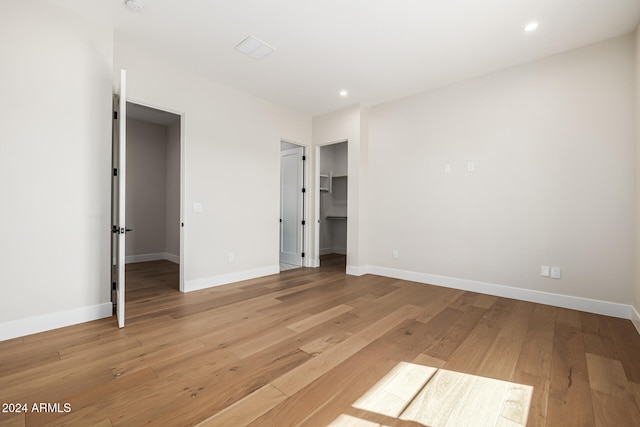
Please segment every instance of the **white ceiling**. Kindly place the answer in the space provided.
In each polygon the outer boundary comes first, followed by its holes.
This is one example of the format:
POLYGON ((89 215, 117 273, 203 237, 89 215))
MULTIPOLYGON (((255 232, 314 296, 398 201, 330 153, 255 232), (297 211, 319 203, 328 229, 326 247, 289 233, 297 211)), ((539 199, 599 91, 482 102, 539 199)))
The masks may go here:
POLYGON ((317 114, 331 111, 359 102, 374 104, 402 97, 632 32, 640 20, 640 0, 234 0, 144 0, 145 8, 142 13, 132 13, 124 5, 124 0, 48 0, 114 26, 118 35, 147 52, 179 61, 185 66, 216 81, 306 113, 317 114), (233 48, 250 34, 275 47, 276 51, 259 62, 243 55, 233 48), (535 19, 541 24, 533 33, 524 33, 524 25, 535 19), (341 89, 350 91, 345 99, 338 96, 341 89))

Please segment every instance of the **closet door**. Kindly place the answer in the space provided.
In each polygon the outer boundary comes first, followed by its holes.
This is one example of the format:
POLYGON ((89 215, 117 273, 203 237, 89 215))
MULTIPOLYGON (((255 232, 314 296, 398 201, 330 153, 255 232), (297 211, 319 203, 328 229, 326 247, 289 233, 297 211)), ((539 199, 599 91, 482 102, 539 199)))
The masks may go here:
POLYGON ((304 229, 303 222, 303 147, 298 147, 281 152, 281 185, 280 242, 280 262, 293 265, 302 266, 303 253, 302 255, 304 229))
POLYGON ((112 148, 113 158, 112 201, 112 282, 115 286, 115 298, 116 312, 119 328, 125 327, 125 243, 126 229, 125 215, 126 177, 126 70, 121 70, 119 87, 114 97, 113 134, 112 148))

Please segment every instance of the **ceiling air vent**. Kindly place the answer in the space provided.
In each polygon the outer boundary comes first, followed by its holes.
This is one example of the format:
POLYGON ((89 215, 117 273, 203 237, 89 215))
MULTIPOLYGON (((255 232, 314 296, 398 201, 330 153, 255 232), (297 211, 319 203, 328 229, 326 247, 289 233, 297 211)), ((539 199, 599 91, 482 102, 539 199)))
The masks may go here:
POLYGON ((253 36, 249 36, 234 47, 239 51, 252 58, 256 60, 260 60, 267 56, 276 49, 253 36))

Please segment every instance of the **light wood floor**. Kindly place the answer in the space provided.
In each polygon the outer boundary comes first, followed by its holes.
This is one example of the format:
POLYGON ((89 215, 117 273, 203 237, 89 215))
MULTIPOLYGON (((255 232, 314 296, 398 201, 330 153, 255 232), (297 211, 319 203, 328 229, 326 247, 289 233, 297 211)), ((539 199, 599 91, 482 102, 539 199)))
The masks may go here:
POLYGON ((369 275, 358 277, 344 275, 344 257, 329 257, 320 269, 301 268, 272 276, 186 294, 177 292, 177 267, 167 262, 128 265, 127 326, 119 331, 114 317, 0 343, 0 403, 27 403, 30 413, 0 413, 0 425, 157 426, 293 426, 297 425, 420 426, 434 417, 455 417, 460 425, 486 425, 476 410, 494 407, 499 411, 497 425, 519 425, 528 412, 527 426, 640 426, 640 338, 630 321, 490 296, 369 275), (69 403, 70 413, 31 413, 33 403, 69 403), (447 415, 426 413, 435 405, 433 398, 457 404, 447 415))

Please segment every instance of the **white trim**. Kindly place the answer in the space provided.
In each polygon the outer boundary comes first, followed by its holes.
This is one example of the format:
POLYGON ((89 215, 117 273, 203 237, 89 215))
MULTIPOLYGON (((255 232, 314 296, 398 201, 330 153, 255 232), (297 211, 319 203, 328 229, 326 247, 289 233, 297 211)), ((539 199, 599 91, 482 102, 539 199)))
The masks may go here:
POLYGON ((195 291, 237 282, 256 278, 275 274, 279 274, 280 270, 279 264, 271 266, 255 269, 226 274, 204 278, 185 281, 185 292, 195 291))
POLYGON ((345 248, 341 248, 332 247, 328 248, 321 248, 319 252, 321 256, 324 255, 332 254, 347 255, 347 249, 345 248))
POLYGON ((632 306, 631 309, 631 319, 639 334, 640 334, 640 314, 636 308, 637 307, 632 306))
POLYGON ((2 341, 24 336, 47 331, 73 325, 113 316, 113 307, 112 303, 104 303, 96 305, 43 315, 0 323, 0 341, 2 341))
POLYGON ((351 267, 351 270, 359 273, 366 272, 377 275, 445 287, 509 298, 571 309, 626 319, 632 319, 632 306, 618 303, 539 291, 477 281, 436 275, 374 266, 366 266, 364 267, 351 267))
POLYGON ((173 254, 169 253, 164 253, 164 259, 168 261, 172 262, 176 264, 180 264, 180 256, 178 255, 173 254))
POLYGON ((361 276, 369 273, 370 266, 362 266, 364 267, 353 266, 347 265, 346 270, 346 274, 356 276, 361 276))
POLYGON ((180 265, 180 256, 178 255, 168 253, 164 253, 157 253, 134 255, 126 256, 125 261, 126 264, 133 263, 155 261, 162 260, 166 260, 180 265))

